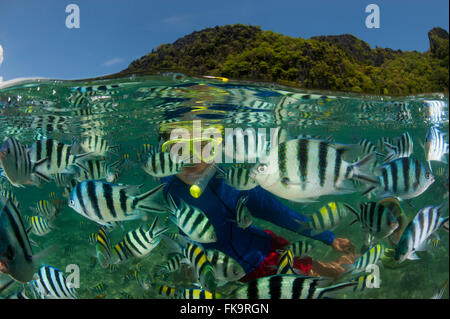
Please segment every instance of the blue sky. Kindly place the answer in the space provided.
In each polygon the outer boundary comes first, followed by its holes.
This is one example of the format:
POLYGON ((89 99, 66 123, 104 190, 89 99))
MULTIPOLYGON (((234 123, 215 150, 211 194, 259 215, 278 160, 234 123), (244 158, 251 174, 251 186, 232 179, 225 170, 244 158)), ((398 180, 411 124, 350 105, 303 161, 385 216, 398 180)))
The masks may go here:
POLYGON ((237 23, 259 25, 264 30, 270 30, 294 37, 308 38, 312 36, 350 33, 369 43, 372 48, 376 46, 412 51, 417 50, 422 52, 428 50, 427 32, 433 27, 439 26, 449 30, 449 0, 316 0, 312 1, 288 0, 229 0, 225 1, 205 0, 167 0, 163 1, 111 0, 20 0, 14 1, 0 0, 0 76, 5 80, 21 77, 37 76, 62 79, 78 79, 114 73, 126 68, 131 61, 144 55, 164 43, 171 43, 180 37, 204 28, 237 23), (380 29, 369 29, 365 27, 366 6, 373 3, 380 7, 380 29), (80 29, 68 29, 65 24, 67 14, 64 9, 71 3, 78 5, 80 10, 80 29))

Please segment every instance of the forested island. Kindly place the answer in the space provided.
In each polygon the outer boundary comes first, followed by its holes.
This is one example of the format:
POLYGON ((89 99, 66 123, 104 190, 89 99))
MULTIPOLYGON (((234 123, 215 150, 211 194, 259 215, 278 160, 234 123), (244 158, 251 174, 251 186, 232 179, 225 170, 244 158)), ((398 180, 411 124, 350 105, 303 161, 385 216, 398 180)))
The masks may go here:
POLYGON ((313 37, 309 39, 296 38, 269 31, 263 31, 260 27, 238 24, 215 27, 194 32, 169 44, 162 44, 146 55, 132 62, 127 69, 107 77, 153 74, 164 71, 180 72, 192 76, 214 75, 234 79, 270 82, 307 89, 316 89, 385 95, 406 95, 433 92, 441 92, 448 93, 449 81, 449 33, 441 28, 433 28, 428 34, 430 46, 427 52, 393 50, 388 48, 372 48, 365 42, 350 34, 313 37))

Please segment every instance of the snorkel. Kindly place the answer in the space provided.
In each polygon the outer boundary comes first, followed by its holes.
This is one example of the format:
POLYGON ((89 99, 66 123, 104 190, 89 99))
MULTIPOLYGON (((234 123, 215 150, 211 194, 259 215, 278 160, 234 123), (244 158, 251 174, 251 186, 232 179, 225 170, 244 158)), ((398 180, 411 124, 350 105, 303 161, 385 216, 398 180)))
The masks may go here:
POLYGON ((190 192, 191 196, 195 198, 199 198, 203 193, 212 177, 213 177, 216 171, 215 165, 211 164, 210 164, 195 181, 193 185, 190 188, 190 192))

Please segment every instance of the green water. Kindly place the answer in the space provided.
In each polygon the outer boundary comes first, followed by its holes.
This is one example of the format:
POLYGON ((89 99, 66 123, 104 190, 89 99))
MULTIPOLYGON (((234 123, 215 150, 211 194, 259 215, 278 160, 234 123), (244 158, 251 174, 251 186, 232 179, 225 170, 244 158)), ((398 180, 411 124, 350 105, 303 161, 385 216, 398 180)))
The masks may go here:
MULTIPOLYGON (((134 185, 144 184, 144 191, 156 186, 158 182, 144 172, 138 163, 136 153, 144 143, 158 145, 157 137, 161 125, 178 122, 182 125, 193 120, 201 120, 202 125, 215 124, 227 128, 263 128, 284 127, 295 137, 300 133, 330 137, 340 143, 351 144, 365 138, 375 143, 382 137, 398 137, 407 130, 414 140, 414 156, 425 163, 424 151, 422 147, 428 128, 433 125, 448 133, 448 97, 436 94, 399 98, 353 95, 331 92, 308 92, 267 84, 258 84, 190 78, 177 74, 167 74, 159 76, 92 82, 38 80, 21 82, 0 89, 0 141, 14 135, 23 145, 31 145, 36 139, 52 138, 70 145, 73 138, 93 135, 102 136, 114 145, 120 145, 120 154, 129 154, 131 163, 120 178, 119 183, 134 185), (73 87, 88 87, 101 85, 118 85, 118 87, 101 87, 93 93, 80 93, 73 87), (437 111, 429 105, 438 105, 437 111)), ((40 246, 34 252, 55 244, 59 247, 57 252, 45 258, 45 263, 64 271, 69 264, 77 264, 80 270, 80 287, 77 292, 79 298, 93 298, 99 295, 92 287, 102 282, 107 286, 102 294, 109 298, 125 298, 124 292, 135 298, 158 298, 154 287, 163 284, 174 286, 183 280, 182 273, 175 273, 164 281, 154 275, 153 267, 167 259, 163 246, 156 247, 147 258, 122 263, 114 270, 104 269, 91 261, 95 249, 88 241, 88 236, 98 230, 97 225, 66 206, 55 221, 55 228, 44 237, 30 236, 40 246), (140 276, 149 278, 153 285, 151 289, 145 290, 134 281, 125 281, 125 273, 139 266, 140 276)), ((448 233, 440 230, 441 242, 437 248, 421 254, 421 259, 397 269, 381 268, 381 288, 367 289, 361 293, 342 293, 339 298, 430 298, 438 287, 449 277, 448 233)), ((437 179, 427 191, 407 204, 400 203, 408 217, 413 216, 419 209, 428 205, 437 205, 448 200, 445 183, 448 179, 448 165, 441 162, 431 162, 437 179)), ((32 215, 30 208, 54 191, 62 199, 62 190, 52 182, 40 188, 29 186, 22 188, 11 187, 5 179, 0 179, 0 187, 11 189, 18 197, 23 215, 32 215)), ((336 200, 348 202, 355 207, 357 201, 368 201, 356 193, 351 195, 320 197, 319 202, 304 206, 283 200, 285 204, 304 214, 311 213, 329 201, 336 200)), ((348 237, 359 250, 363 243, 363 233, 358 225, 348 226, 352 219, 349 215, 347 220, 334 230, 337 237, 348 237)), ((340 254, 317 241, 316 248, 310 256, 321 261, 335 260, 340 254)), ((255 225, 265 229, 270 229, 292 241, 304 238, 294 233, 257 219, 255 225)), ((117 228, 110 233, 112 244, 119 242, 127 232, 139 226, 139 220, 123 223, 123 229, 117 228)), ((18 291, 22 285, 14 284, 2 296, 18 291)), ((233 283, 217 289, 225 293, 233 288, 233 283)))

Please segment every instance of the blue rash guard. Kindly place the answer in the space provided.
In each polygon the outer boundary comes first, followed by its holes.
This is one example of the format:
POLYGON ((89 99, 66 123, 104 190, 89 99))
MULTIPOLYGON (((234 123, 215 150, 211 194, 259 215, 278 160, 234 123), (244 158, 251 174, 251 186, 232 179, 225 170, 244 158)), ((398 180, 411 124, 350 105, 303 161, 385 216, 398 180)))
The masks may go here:
POLYGON ((245 191, 236 190, 225 183, 224 179, 213 177, 201 196, 196 199, 191 196, 189 190, 190 186, 186 184, 175 176, 164 177, 161 182, 166 183, 164 188, 165 196, 169 192, 178 206, 180 202, 179 198, 203 211, 209 218, 216 232, 217 241, 213 243, 202 244, 205 249, 217 249, 235 259, 245 270, 246 274, 250 273, 260 265, 269 252, 271 241, 269 234, 251 224, 247 229, 240 229, 236 222, 236 213, 235 208, 240 196, 249 196, 246 205, 253 216, 314 239, 319 240, 326 244, 331 245, 335 237, 332 232, 326 231, 311 237, 311 229, 305 229, 299 233, 300 222, 307 222, 308 218, 286 207, 272 194, 260 187, 245 191))

